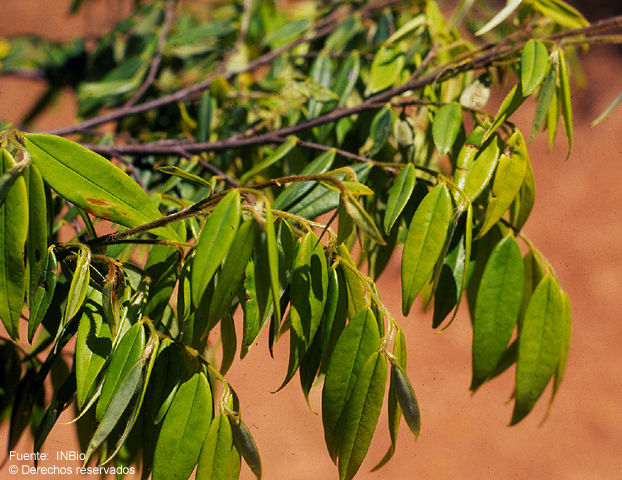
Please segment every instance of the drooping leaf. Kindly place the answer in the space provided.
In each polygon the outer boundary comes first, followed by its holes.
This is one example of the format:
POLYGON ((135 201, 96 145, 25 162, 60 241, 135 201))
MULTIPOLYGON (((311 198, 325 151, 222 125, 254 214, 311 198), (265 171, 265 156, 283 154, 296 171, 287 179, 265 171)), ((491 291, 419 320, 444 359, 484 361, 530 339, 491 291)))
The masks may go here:
POLYGON ((235 357, 237 346, 237 341, 234 322, 232 315, 230 313, 226 313, 223 318, 220 324, 221 328, 221 333, 222 355, 220 368, 220 372, 223 376, 228 371, 235 357))
MULTIPOLYGON (((27 190, 24 178, 20 176, 14 182, 0 207, 0 317, 9 335, 15 340, 19 339, 19 321, 25 296, 25 267, 24 263, 25 245, 28 233, 29 219, 27 190)), ((0 149, 0 175, 15 166, 15 162, 7 150, 0 149)))
POLYGON ((229 417, 233 438, 234 445, 258 480, 261 480, 262 472, 261 460, 257 446, 247 426, 238 418, 229 417))
POLYGON ((501 154, 498 163, 492 187, 491 197, 486 208, 484 219, 478 236, 482 236, 499 220, 512 204, 519 192, 526 172, 529 159, 524 138, 520 132, 516 131, 507 141, 506 148, 509 152, 501 154))
POLYGON ((452 203, 450 195, 445 184, 437 184, 426 196, 418 207, 410 224, 402 256, 401 274, 402 294, 402 313, 407 316, 415 299, 432 273, 434 267, 443 248, 452 217, 452 203))
POLYGON ((187 380, 181 384, 165 417, 158 438, 154 454, 153 465, 153 480, 186 480, 194 469, 198 461, 202 445, 210 427, 213 415, 212 406, 212 393, 206 377, 202 372, 196 372, 187 380))
POLYGON ((500 156, 501 150, 501 140, 495 135, 486 142, 483 147, 475 157, 458 185, 469 200, 472 202, 482 193, 492 178, 500 156))
POLYGON ((573 146, 573 120, 571 96, 568 68, 563 50, 559 50, 559 85, 558 96, 561 107, 562 121, 565 134, 567 138, 568 146, 568 152, 567 157, 569 157, 573 146))
POLYGON ((516 424, 530 412, 551 378, 557 370, 560 360, 564 335, 564 303, 560 287, 554 278, 549 273, 539 283, 529 301, 519 336, 518 356, 516 374, 515 404, 511 424, 516 424))
POLYGON ((527 157, 525 173, 522 184, 511 210, 510 217, 512 225, 520 231, 526 222, 532 210, 535 203, 535 192, 536 188, 534 175, 531 161, 527 157))
MULTIPOLYGON (((162 215, 147 194, 126 174, 103 157, 72 141, 52 134, 25 134, 25 145, 45 182, 63 197, 97 217, 106 219, 128 227, 134 227, 159 219, 162 215)), ((153 229, 154 233, 175 241, 181 240, 171 225, 153 229)))
POLYGON ((365 285, 360 277, 356 274, 357 268, 346 246, 342 244, 337 249, 342 264, 340 269, 343 273, 347 292, 348 302, 348 316, 352 319, 357 313, 370 307, 371 302, 370 297, 365 285))
POLYGON ((557 76, 557 69, 556 65, 552 65, 549 69, 548 73, 542 84, 538 97, 538 101, 534 115, 531 134, 529 142, 533 141, 537 134, 542 128, 547 117, 551 103, 555 95, 557 76))
POLYGON ((439 155, 443 156, 449 153, 459 133, 462 123, 462 108, 460 104, 453 102, 442 106, 435 114, 432 124, 432 133, 435 145, 436 145, 439 155))
POLYGON ((484 269, 478 289, 473 318, 473 331, 472 360, 473 374, 471 386, 471 390, 476 390, 490 375, 498 364, 506 349, 519 316, 522 302, 524 281, 523 262, 519 246, 514 237, 509 233, 492 251, 484 269))
POLYGON ((421 425, 421 417, 419 408, 415 393, 410 381, 408 378, 404 369, 399 363, 391 362, 391 381, 395 391, 399 406, 405 421, 414 436, 416 441, 420 433, 421 425))
POLYGON ((508 94, 503 101, 491 125, 484 136, 484 142, 492 136, 500 126, 502 126, 515 111, 520 107, 527 97, 522 94, 522 87, 520 81, 508 94))
POLYGON ((102 388, 101 394, 98 401, 95 414, 97 420, 101 420, 106 413, 117 390, 134 365, 138 362, 143 353, 145 342, 145 335, 143 326, 139 321, 126 331, 112 355, 106 374, 102 388))
POLYGON ((149 402, 154 423, 159 423, 165 416, 171 404, 178 389, 182 370, 181 366, 182 359, 179 353, 178 347, 169 339, 164 339, 160 344, 158 351, 157 350, 150 386, 149 402))
POLYGON ((356 225, 365 235, 375 242, 381 245, 386 244, 378 228, 369 214, 362 206, 356 198, 352 194, 348 194, 343 197, 343 203, 345 210, 356 225))
POLYGON ((269 203, 266 203, 265 212, 265 221, 264 225, 265 235, 265 242, 267 253, 269 275, 270 281, 270 290, 272 294, 274 314, 275 318, 281 318, 281 312, 279 298, 279 279, 278 250, 272 209, 269 203))
POLYGON ((368 157, 372 157, 380 151, 384 145, 392 129, 393 123, 393 112, 391 107, 387 105, 378 111, 375 115, 370 126, 369 137, 359 150, 360 155, 368 157))
POLYGON ((378 421, 386 387, 387 371, 387 365, 384 357, 381 353, 377 352, 372 354, 366 362, 357 378, 356 383, 346 403, 339 442, 338 457, 338 465, 340 480, 349 480, 354 477, 367 453, 378 421))
POLYGON ((291 151, 298 143, 298 139, 293 136, 289 136, 285 142, 275 149, 273 153, 269 155, 255 166, 243 174, 240 178, 240 182, 244 183, 251 178, 264 170, 281 159, 291 151))
POLYGON ((335 461, 339 453, 341 442, 341 433, 348 401, 355 387, 356 381, 366 362, 378 349, 380 340, 377 322, 371 310, 365 309, 358 313, 343 330, 334 348, 332 358, 329 364, 324 383, 322 394, 322 419, 326 444, 331 458, 335 461))
POLYGON ((566 292, 562 292, 563 310, 562 327, 561 351, 558 365, 554 375, 553 391, 551 398, 552 403, 563 379, 565 371, 570 345, 572 326, 572 315, 570 302, 566 292))
POLYGON ((231 457, 234 452, 233 440, 233 436, 230 423, 226 415, 221 413, 214 418, 211 424, 207 435, 202 446, 199 458, 196 476, 196 480, 228 480, 233 477, 228 476, 231 461, 231 457))
POLYGON ((553 149, 554 144, 558 128, 559 121, 560 103, 559 92, 558 94, 559 87, 558 89, 557 85, 553 92, 552 98, 549 105, 546 118, 546 125, 547 133, 549 144, 549 150, 553 149))
POLYGON ((338 106, 344 105, 352 93, 359 77, 360 69, 360 53, 356 52, 351 52, 337 73, 334 84, 332 88, 339 98, 338 106))
POLYGON ((241 217, 240 197, 237 190, 234 190, 221 199, 209 216, 198 240, 191 272, 192 297, 194 305, 198 305, 206 288, 221 262, 226 256, 236 234, 241 217))
POLYGON ((410 198, 416 182, 416 175, 415 170, 412 164, 407 164, 397 176, 390 190, 384 217, 384 231, 388 234, 410 198))
POLYGON ((545 45, 542 41, 534 39, 529 39, 523 48, 520 65, 522 95, 525 97, 531 94, 542 82, 545 78, 550 68, 549 54, 545 45))
POLYGON ((622 101, 622 93, 620 93, 602 113, 589 125, 593 127, 597 125, 605 119, 622 101))
POLYGON ((101 306, 101 293, 92 288, 86 299, 78 329, 75 353, 75 371, 78 408, 82 408, 90 393, 106 360, 112 351, 112 335, 109 325, 103 321, 103 312, 101 306))
POLYGON ((494 17, 475 33, 476 36, 482 35, 490 31, 507 19, 520 5, 522 2, 522 0, 507 0, 506 6, 497 13, 494 17))
POLYGON ((79 249, 76 261, 74 273, 71 282, 66 306, 63 318, 62 325, 66 325, 79 311, 86 296, 89 286, 90 274, 91 252, 87 247, 79 249))
POLYGON ((44 317, 53 299, 57 281, 57 261, 52 247, 44 253, 44 257, 41 274, 35 291, 31 298, 28 332, 28 341, 32 342, 36 332, 44 317))
POLYGON ((30 302, 34 296, 39 284, 47 249, 47 209, 44 186, 41 176, 36 166, 30 165, 24 172, 24 177, 26 184, 28 195, 28 213, 29 225, 26 251, 27 255, 29 285, 27 293, 30 302))

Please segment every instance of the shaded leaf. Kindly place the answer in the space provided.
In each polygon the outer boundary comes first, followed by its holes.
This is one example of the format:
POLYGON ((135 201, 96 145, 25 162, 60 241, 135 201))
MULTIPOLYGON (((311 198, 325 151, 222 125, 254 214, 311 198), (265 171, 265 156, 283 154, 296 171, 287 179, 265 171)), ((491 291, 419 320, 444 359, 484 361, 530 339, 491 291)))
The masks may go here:
POLYGON ((48 310, 53 298, 57 281, 57 261, 52 247, 44 253, 44 259, 42 265, 42 269, 38 284, 31 298, 29 315, 28 338, 28 342, 32 341, 37 330, 48 310))
POLYGON ((154 424, 159 423, 165 416, 171 404, 178 389, 181 378, 182 371, 181 366, 182 359, 179 353, 178 347, 169 339, 164 339, 160 344, 158 351, 157 351, 150 384, 150 393, 148 397, 154 424))
POLYGON ((542 128, 547 117, 551 103, 555 95, 557 76, 557 68, 554 64, 549 70, 547 75, 542 84, 538 97, 538 101, 534 115, 530 139, 529 142, 531 142, 542 128))
POLYGON ((236 419, 229 416, 229 420, 233 436, 233 441, 236 448, 242 456, 247 464, 258 480, 261 480, 262 474, 261 460, 257 446, 247 426, 238 418, 236 419))
MULTIPOLYGON (((26 250, 27 256, 29 285, 27 293, 29 301, 29 305, 37 290, 42 272, 48 246, 47 243, 47 209, 44 186, 41 176, 36 166, 30 165, 24 172, 24 177, 26 184, 28 195, 28 222, 29 226, 26 250)), ((32 338, 29 333, 29 342, 32 338)))
POLYGON ((293 136, 289 136, 285 142, 280 145, 269 155, 252 168, 244 173, 240 178, 240 183, 244 183, 251 178, 264 170, 281 159, 291 151, 298 143, 298 139, 293 136))
POLYGON ((405 421, 411 431, 414 435, 416 440, 420 434, 421 424, 421 418, 418 404, 414 390, 409 380, 403 367, 397 363, 391 362, 391 381, 395 391, 399 406, 405 421))
POLYGON ((221 413, 214 418, 211 424, 207 435, 202 446, 199 458, 196 476, 196 480, 230 480, 232 477, 228 475, 230 467, 231 457, 234 453, 232 430, 227 416, 221 413))
POLYGON ((394 85, 398 80, 405 63, 405 56, 397 44, 386 46, 381 47, 375 55, 371 66, 366 93, 368 95, 378 92, 394 85))

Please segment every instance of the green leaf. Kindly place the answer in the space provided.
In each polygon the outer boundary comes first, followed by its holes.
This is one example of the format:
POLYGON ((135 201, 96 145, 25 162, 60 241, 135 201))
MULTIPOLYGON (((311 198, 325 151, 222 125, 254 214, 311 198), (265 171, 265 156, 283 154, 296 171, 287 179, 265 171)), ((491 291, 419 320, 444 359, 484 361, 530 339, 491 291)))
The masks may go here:
POLYGON ((541 40, 529 39, 525 45, 521 56, 520 69, 522 91, 522 95, 525 97, 529 95, 542 83, 550 68, 549 53, 544 43, 541 40))
POLYGON ((551 399, 551 403, 553 401, 563 379, 565 371, 570 345, 572 325, 572 315, 570 302, 566 292, 562 292, 563 310, 562 325, 561 351, 558 365, 555 374, 551 399))
MULTIPOLYGON (((9 335, 15 340, 19 340, 19 322, 25 295, 25 276, 26 272, 24 264, 25 245, 28 234, 29 222, 28 200, 25 179, 20 176, 14 182, 0 207, 0 317, 9 335)), ((0 149, 0 174, 4 173, 15 166, 15 162, 7 150, 0 149)))
POLYGON ((78 328, 75 352, 75 368, 77 399, 78 408, 82 407, 92 391, 101 370, 112 350, 112 335, 109 325, 103 321, 103 313, 101 305, 101 293, 92 288, 88 295, 84 305, 78 328))
POLYGON ((622 91, 611 103, 590 125, 592 127, 596 126, 606 118, 622 101, 622 91))
POLYGON ((157 424, 164 418, 173 400, 178 389, 182 371, 181 366, 182 359, 179 353, 178 347, 169 339, 164 339, 160 345, 156 355, 150 387, 149 401, 154 424, 157 424))
POLYGON ((561 290, 557 281, 548 273, 539 283, 529 301, 519 336, 518 356, 516 374, 515 404, 511 424, 516 424, 530 412, 551 378, 555 373, 559 365, 564 335, 564 314, 565 308, 561 290))
POLYGON ((90 250, 86 247, 80 249, 77 257, 75 269, 70 286, 63 318, 62 325, 66 325, 78 312, 81 307, 89 288, 91 254, 90 250))
POLYGON ((86 465, 92 454, 110 434, 121 418, 127 407, 137 391, 141 383, 142 378, 143 360, 139 359, 128 366, 127 372, 114 391, 106 410, 89 444, 84 461, 84 465, 86 465))
POLYGON ((145 266, 145 275, 150 278, 149 293, 146 305, 144 309, 144 314, 155 320, 161 318, 165 309, 168 305, 175 286, 180 268, 181 258, 181 252, 176 248, 166 245, 155 245, 151 247, 145 266))
POLYGON ((222 357, 219 371, 224 376, 233 362, 236 353, 237 343, 234 320, 231 314, 226 313, 220 323, 221 329, 222 357))
MULTIPOLYGON (((27 167, 31 165, 30 160, 27 158, 16 163, 8 151, 5 153, 10 157, 12 162, 9 163, 4 172, 0 174, 0 206, 2 206, 8 193, 13 185, 16 179, 26 175, 24 171, 27 167)), ((28 182, 26 179, 26 184, 28 188, 28 182)))
POLYGON ((98 401, 95 414, 97 420, 101 420, 104 416, 109 408, 111 401, 117 390, 128 374, 135 363, 139 361, 143 353, 145 342, 145 335, 143 326, 139 321, 128 330, 124 334, 112 355, 102 387, 101 394, 98 401))
MULTIPOLYGON (((26 249, 27 255, 29 286, 27 293, 30 303, 37 290, 42 272, 47 249, 47 209, 44 186, 41 176, 36 166, 31 165, 24 170, 24 177, 28 193, 29 229, 26 249)), ((28 340, 31 341, 30 335, 28 340)))
MULTIPOLYGON (((328 88, 331 84, 333 73, 332 65, 330 57, 323 51, 318 54, 313 62, 309 72, 309 80, 322 89, 328 88)), ((321 113, 324 106, 324 102, 320 101, 312 95, 309 99, 308 104, 308 118, 311 119, 316 117, 321 113)))
POLYGON ((198 176, 184 170, 176 166, 162 166, 157 168, 157 170, 163 173, 174 176, 178 177, 196 185, 201 187, 205 187, 208 191, 208 193, 211 193, 212 188, 210 183, 204 179, 198 176))
POLYGON ((499 127, 501 127, 516 110, 520 107, 527 97, 522 94, 522 89, 520 81, 508 94, 503 101, 491 125, 484 136, 484 142, 491 137, 499 127))
MULTIPOLYGON (((252 253, 255 242, 255 236, 257 231, 256 222, 252 219, 248 219, 241 224, 236 233, 220 273, 213 297, 210 303, 207 318, 207 327, 202 336, 204 337, 216 324, 230 307, 241 282, 243 281, 243 275, 252 253)), ((193 270, 197 268, 196 261, 196 257, 193 270)))
POLYGON ((513 205, 510 215, 511 222, 514 227, 520 231, 526 222, 532 210, 535 203, 535 196, 536 190, 534 174, 530 160, 527 157, 526 162, 526 167, 522 184, 516 199, 513 205))
POLYGON ((209 141, 209 137, 212 130, 214 120, 217 109, 217 103, 215 98, 205 91, 202 96, 198 114, 197 141, 201 142, 205 142, 209 141))
POLYGON ((331 458, 336 461, 341 443, 341 433, 348 401, 355 387, 356 381, 368 359, 379 349, 380 339, 377 322, 371 310, 366 309, 359 312, 344 329, 335 345, 325 378, 322 394, 322 419, 326 444, 331 458))
POLYGON ((380 151, 386 142, 392 129, 393 123, 393 112, 390 105, 386 105, 375 114, 370 127, 369 136, 365 143, 359 150, 360 155, 368 157, 372 157, 380 151))
POLYGON ((351 320, 357 313, 370 307, 370 302, 369 294, 360 276, 355 273, 358 270, 347 248, 344 244, 340 244, 337 249, 340 259, 340 264, 345 263, 339 267, 343 273, 347 292, 348 303, 348 315, 351 320))
POLYGON ((560 102, 557 85, 553 92, 553 95, 547 113, 546 123, 546 127, 548 135, 549 146, 549 150, 553 149, 554 144, 558 127, 559 120, 560 102))
POLYGON ((273 300, 274 316, 279 319, 281 318, 281 312, 279 298, 279 277, 278 250, 272 210, 270 204, 266 201, 265 208, 265 221, 264 223, 266 252, 267 256, 270 282, 270 288, 273 300))
MULTIPOLYGON (((162 215, 149 197, 135 181, 105 158, 72 141, 52 135, 44 134, 25 134, 25 145, 46 183, 63 197, 97 217, 106 219, 128 227, 134 227, 159 219, 162 215)), ((181 241, 175 230, 169 225, 153 229, 154 233, 175 241, 181 241)))
POLYGON ((537 0, 532 3, 534 8, 561 25, 572 29, 577 28, 581 28, 589 25, 589 22, 572 6, 560 0, 537 0))
POLYGON ((28 341, 32 342, 33 338, 47 311, 53 299, 57 281, 57 261, 52 247, 45 252, 43 261, 41 274, 35 291, 31 298, 30 306, 28 332, 28 341))
POLYGON ((485 216, 478 236, 484 235, 493 225, 497 223, 512 204, 515 198, 518 194, 523 183, 529 159, 524 138, 520 132, 516 131, 508 140, 505 148, 510 150, 508 154, 504 153, 500 156, 492 187, 491 197, 486 208, 485 216))
POLYGON ((332 88, 339 98, 338 106, 343 106, 349 98, 353 91, 359 78, 360 68, 360 57, 359 53, 355 51, 350 54, 342 65, 337 74, 332 88))
MULTIPOLYGON (((459 189, 464 190, 467 179, 473 166, 473 163, 481 148, 483 143, 483 139, 486 129, 483 125, 477 125, 468 136, 460 150, 456 159, 456 167, 454 171, 453 182, 459 189)), ((455 202, 460 204, 462 196, 456 188, 454 195, 455 202)))
POLYGON ((371 66, 367 88, 366 95, 370 95, 390 87, 394 85, 398 80, 405 64, 405 56, 397 44, 381 47, 375 55, 371 66))
POLYGON ((564 130, 568 143, 568 152, 567 157, 569 157, 573 146, 573 120, 570 85, 569 80, 568 68, 563 50, 559 50, 559 85, 558 96, 561 106, 562 121, 564 130))
POLYGON ((497 13, 494 17, 475 33, 476 37, 482 35, 490 31, 507 19, 520 5, 522 2, 522 0, 507 0, 506 6, 497 13))
POLYGON ((233 441, 236 448, 240 453, 251 470, 255 475, 258 480, 261 480, 262 474, 262 470, 261 461, 258 449, 254 440, 248 428, 240 419, 235 419, 229 416, 229 419, 233 436, 233 441))
POLYGON ((386 233, 389 234, 395 222, 408 202, 413 191, 416 181, 416 173, 413 164, 407 164, 397 176, 389 192, 384 218, 384 228, 386 233))
POLYGON ((449 153, 457 137, 462 125, 462 108, 460 104, 453 102, 442 106, 435 114, 432 125, 432 135, 439 154, 442 156, 449 153))
POLYGON ((554 64, 549 70, 547 75, 542 84, 538 97, 538 101, 534 115, 531 134, 529 142, 533 141, 537 134, 541 129, 547 117, 551 103, 555 95, 557 76, 557 68, 554 64))
POLYGON ((243 313, 243 332, 241 358, 243 358, 255 341, 260 332, 269 312, 268 308, 269 297, 267 285, 262 285, 263 281, 259 271, 262 261, 266 261, 257 254, 257 261, 251 259, 247 265, 245 270, 242 288, 238 296, 243 313))
POLYGON ((369 214, 361 205, 353 195, 348 193, 343 198, 343 203, 346 211, 360 230, 368 237, 379 245, 385 245, 385 242, 378 228, 369 214))
POLYGON ((385 41, 385 46, 395 42, 399 40, 405 36, 425 25, 427 20, 426 15, 422 14, 418 14, 408 21, 403 25, 396 31, 385 41))
POLYGON ((385 391, 387 376, 387 365, 384 356, 378 352, 374 352, 366 362, 357 378, 354 388, 351 395, 346 402, 338 453, 338 467, 340 480, 349 480, 354 477, 367 453, 379 418, 385 391))
POLYGON ((325 43, 326 51, 338 53, 342 52, 349 41, 356 33, 360 31, 361 27, 360 19, 354 16, 349 16, 328 36, 325 43))
POLYGON ((462 185, 458 184, 468 199, 472 202, 482 193, 491 180, 499 159, 501 151, 500 139, 496 135, 488 140, 483 149, 475 157, 472 163, 467 169, 462 181, 462 185))
POLYGON ((207 286, 227 254, 236 234, 241 218, 241 211, 240 196, 237 190, 233 190, 221 199, 209 216, 202 230, 197 243, 191 273, 192 298, 195 306, 199 304, 207 286))
POLYGON ((244 184, 245 183, 254 176, 267 168, 281 159, 291 151, 298 143, 298 139, 293 136, 289 136, 285 142, 280 145, 269 155, 252 168, 244 173, 240 178, 240 183, 244 184))
POLYGON ((181 384, 164 419, 157 442, 154 454, 153 469, 153 480, 186 480, 194 469, 198 461, 202 445, 210 427, 212 416, 212 394, 206 376, 200 372, 196 372, 187 380, 181 384))
POLYGON ((445 242, 453 214, 453 210, 451 198, 446 186, 443 184, 439 184, 426 195, 417 209, 408 229, 408 233, 402 255, 401 273, 402 295, 402 313, 407 316, 414 301, 432 273, 445 242))
POLYGON ((523 295, 524 279, 523 262, 519 245, 510 233, 503 240, 496 245, 487 261, 478 289, 473 317, 473 333, 472 356, 473 375, 470 389, 474 391, 491 375, 506 349, 519 316, 523 295))
POLYGON ((399 363, 391 362, 391 381, 394 388, 397 400, 405 421, 411 431, 414 435, 416 440, 420 434, 421 424, 420 411, 414 390, 409 380, 403 367, 399 363))
POLYGON ((231 457, 234 451, 232 431, 229 421, 226 415, 221 413, 215 417, 210 426, 208 433, 202 446, 199 458, 196 476, 196 480, 230 480, 229 472, 231 457))
MULTIPOLYGON (((273 209, 285 210, 301 198, 315 186, 317 182, 311 181, 306 182, 294 182, 289 185, 278 195, 273 204, 273 209)), ((335 150, 331 149, 317 157, 302 170, 299 175, 320 174, 325 172, 331 168, 335 158, 335 150)))

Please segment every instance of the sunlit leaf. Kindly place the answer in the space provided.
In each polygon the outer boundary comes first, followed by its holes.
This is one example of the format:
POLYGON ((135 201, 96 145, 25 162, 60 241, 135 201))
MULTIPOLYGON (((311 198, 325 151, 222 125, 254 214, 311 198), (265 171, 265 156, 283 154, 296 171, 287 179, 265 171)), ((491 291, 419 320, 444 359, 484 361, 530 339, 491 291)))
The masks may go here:
POLYGON ((437 112, 432 123, 432 133, 434 141, 438 151, 439 155, 446 155, 451 149, 456 139, 462 124, 462 109, 460 104, 454 102, 443 106, 437 112))

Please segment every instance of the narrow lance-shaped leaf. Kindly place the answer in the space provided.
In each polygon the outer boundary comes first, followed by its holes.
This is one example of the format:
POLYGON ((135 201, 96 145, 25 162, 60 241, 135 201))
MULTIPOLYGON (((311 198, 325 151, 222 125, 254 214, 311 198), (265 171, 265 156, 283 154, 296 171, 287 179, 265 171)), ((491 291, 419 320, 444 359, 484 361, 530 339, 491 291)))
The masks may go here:
POLYGON ((66 325, 78 312, 86 296, 89 287, 90 273, 91 251, 86 247, 81 247, 78 253, 76 261, 75 269, 70 286, 66 308, 64 313, 62 325, 66 325))
POLYGON ((253 177, 281 159, 291 151, 298 143, 298 139, 293 136, 289 136, 285 142, 275 149, 273 153, 269 155, 258 164, 243 174, 240 178, 240 183, 244 183, 253 177))
POLYGON ((281 314, 279 298, 279 277, 278 252, 274 222, 274 218, 270 204, 266 202, 265 213, 265 220, 264 227, 266 238, 266 245, 268 261, 270 281, 270 286, 273 302, 274 316, 279 319, 281 318, 281 314))
MULTIPOLYGON (((19 339, 19 322, 25 295, 25 267, 24 263, 25 245, 28 233, 28 200, 25 180, 20 175, 14 182, 7 194, 4 202, 0 206, 0 317, 9 335, 15 340, 19 339)), ((15 162, 7 150, 0 149, 0 175, 15 166, 15 162)))
POLYGON ((370 127, 369 136, 367 140, 359 150, 359 154, 363 156, 372 157, 380 151, 384 145, 392 129, 393 123, 393 112, 391 106, 385 106, 377 112, 373 119, 370 127))
POLYGON ((542 128, 547 117, 551 103, 555 95, 557 78, 557 67, 553 64, 549 69, 548 73, 542 84, 538 97, 538 101, 534 115, 532 126, 531 134, 529 142, 533 141, 537 134, 542 128))
POLYGON ((199 458, 196 476, 196 480, 228 480, 232 477, 228 476, 231 457, 235 449, 233 445, 233 436, 230 424, 228 418, 225 414, 221 413, 214 418, 211 424, 207 435, 202 446, 199 458))
POLYGON ((354 318, 357 313, 370 307, 371 302, 369 293, 361 277, 356 273, 358 270, 347 248, 343 243, 336 248, 339 255, 341 271, 343 272, 347 293, 347 299, 348 315, 350 319, 354 318))
MULTIPOLYGON (((558 81, 556 77, 556 83, 548 109, 546 119, 546 126, 549 145, 549 150, 553 149, 554 144, 558 128, 560 107, 559 88, 557 85, 558 81)), ((558 56, 553 59, 554 64, 557 57, 558 60, 558 56)))
POLYGON ((597 125, 605 119, 622 101, 622 93, 620 93, 602 113, 589 125, 593 127, 597 125))
POLYGON ((212 417, 212 393, 206 376, 201 372, 196 372, 190 378, 180 385, 162 425, 154 453, 153 468, 153 480, 186 480, 196 466, 203 443, 209 429, 212 417))
POLYGON ((143 326, 139 321, 128 330, 126 332, 112 355, 106 374, 96 409, 96 419, 101 421, 109 407, 112 399, 120 385, 128 374, 135 363, 140 359, 144 349, 145 341, 145 335, 143 326))
POLYGON ((257 446, 247 426, 238 418, 229 417, 229 420, 233 436, 233 441, 236 448, 242 456, 247 464, 258 480, 261 480, 262 472, 261 460, 257 446))
POLYGON ((397 176, 390 190, 384 217, 384 231, 388 234, 410 198, 416 182, 416 173, 413 164, 407 164, 397 176))
POLYGON ((349 480, 354 477, 367 453, 378 421, 383 401, 387 377, 387 361, 381 353, 377 352, 370 356, 357 377, 355 385, 351 395, 346 402, 338 452, 338 465, 340 480, 349 480))
POLYGON ((546 16, 552 19, 559 24, 569 28, 580 28, 589 25, 589 22, 573 7, 567 3, 561 0, 538 0, 533 3, 533 8, 539 11, 546 16))
POLYGON ((150 383, 150 393, 148 397, 148 402, 150 405, 154 423, 159 423, 165 416, 171 404, 178 389, 180 378, 182 371, 181 365, 182 359, 179 353, 178 347, 169 339, 164 339, 161 343, 157 352, 153 370, 152 379, 150 383))
POLYGON ((502 103, 494 119, 492 124, 487 131, 484 137, 484 141, 491 137, 499 127, 501 127, 508 119, 520 106, 524 102, 527 97, 522 94, 522 87, 520 81, 508 94, 502 103))
POLYGON ((483 147, 475 157, 471 165, 463 179, 462 185, 458 185, 466 196, 472 202, 481 194, 488 185, 492 178, 500 156, 502 146, 499 138, 496 134, 486 142, 483 147))
POLYGON ((36 332, 44 317, 52 301, 57 281, 57 261, 52 247, 45 252, 40 279, 30 301, 30 310, 28 332, 28 341, 32 342, 36 332))
POLYGON ((506 6, 497 13, 494 17, 475 33, 476 36, 482 35, 490 31, 507 19, 520 5, 522 2, 522 0, 507 0, 506 6))
POLYGON ((241 216, 240 196, 237 190, 233 190, 221 199, 209 216, 201 232, 196 248, 191 273, 192 298, 194 305, 198 305, 206 288, 221 262, 226 256, 237 231, 241 216))
POLYGON ((531 94, 543 81, 550 67, 549 54, 547 49, 542 41, 534 39, 529 39, 525 45, 522 52, 520 66, 522 93, 525 97, 531 94))
POLYGON ((333 86, 333 90, 339 98, 338 106, 343 106, 350 96, 353 91, 359 76, 360 68, 360 54, 357 52, 352 52, 348 57, 341 67, 336 76, 335 82, 333 86))
POLYGON ((232 316, 230 313, 226 313, 220 323, 221 331, 222 357, 219 371, 223 376, 228 371, 235 357, 237 346, 237 341, 234 321, 232 316))
POLYGON ((459 133, 462 123, 462 108, 460 104, 453 102, 442 106, 435 115, 432 124, 432 133, 435 145, 436 145, 439 155, 443 156, 449 153, 459 133))
POLYGON ((496 245, 487 261, 478 289, 473 318, 473 333, 472 356, 473 375, 470 390, 476 390, 491 375, 506 349, 519 316, 522 302, 524 281, 523 262, 519 246, 514 237, 509 233, 503 240, 496 245))
POLYGON ((29 228, 26 251, 27 251, 27 256, 29 284, 27 293, 30 305, 33 298, 38 287, 48 246, 47 243, 47 209, 44 186, 41 176, 36 166, 30 165, 24 172, 24 176, 28 192, 29 228))
POLYGON ((511 424, 516 424, 530 412, 551 378, 557 370, 561 356, 564 326, 564 308, 563 299, 560 287, 554 278, 548 273, 541 281, 536 288, 529 301, 519 336, 518 357, 517 361, 516 374, 515 404, 511 424))
POLYGON ((375 55, 372 62, 366 94, 369 95, 380 91, 392 86, 398 80, 405 63, 405 55, 400 49, 398 44, 382 47, 375 55))
POLYGON ((507 140, 506 149, 507 153, 503 153, 500 157, 497 167, 492 187, 491 197, 486 208, 484 219, 478 236, 482 236, 499 220, 512 204, 520 189, 523 181, 529 160, 525 142, 521 133, 517 131, 507 140))
POLYGON ((408 314, 415 299, 432 273, 435 265, 442 250, 452 218, 452 203, 450 195, 444 184, 439 184, 428 193, 417 209, 410 224, 402 256, 401 272, 402 294, 402 311, 404 315, 408 314))
POLYGON ((396 362, 391 362, 391 381, 395 391, 399 406, 407 425, 413 434, 416 440, 420 434, 421 426, 421 417, 419 408, 415 393, 410 381, 407 376, 404 368, 396 362))
POLYGON ((570 345, 572 325, 572 315, 570 302, 566 292, 562 292, 563 309, 562 326, 562 335, 560 359, 555 374, 553 388, 553 392, 551 398, 552 403, 563 379, 565 371, 570 345))
POLYGON ((354 389, 356 380, 368 359, 379 349, 380 339, 377 322, 371 310, 366 309, 359 312, 344 329, 335 346, 325 379, 322 394, 322 419, 326 444, 331 458, 335 461, 338 455, 343 418, 346 414, 346 405, 354 389))
MULTIPOLYGON (((45 134, 25 134, 25 145, 45 182, 63 197, 97 217, 106 219, 128 227, 134 227, 159 219, 162 215, 150 198, 135 181, 105 158, 72 141, 57 136, 45 134)), ((154 233, 175 241, 181 240, 171 225, 153 229, 154 233)))
POLYGON ((526 166, 523 181, 518 194, 512 206, 510 216, 510 220, 513 226, 519 231, 520 231, 526 222, 532 210, 535 203, 535 195, 536 191, 535 180, 532 166, 528 156, 526 159, 526 166))
POLYGON ((362 206, 354 196, 348 192, 347 194, 343 196, 343 204, 347 213, 361 231, 372 240, 381 245, 385 245, 385 242, 378 228, 369 214, 362 206))
POLYGON ((569 78, 568 67, 566 61, 564 50, 559 50, 559 85, 558 96, 561 107, 562 121, 564 130, 568 143, 568 152, 567 157, 570 156, 573 144, 573 120, 570 85, 569 78))

